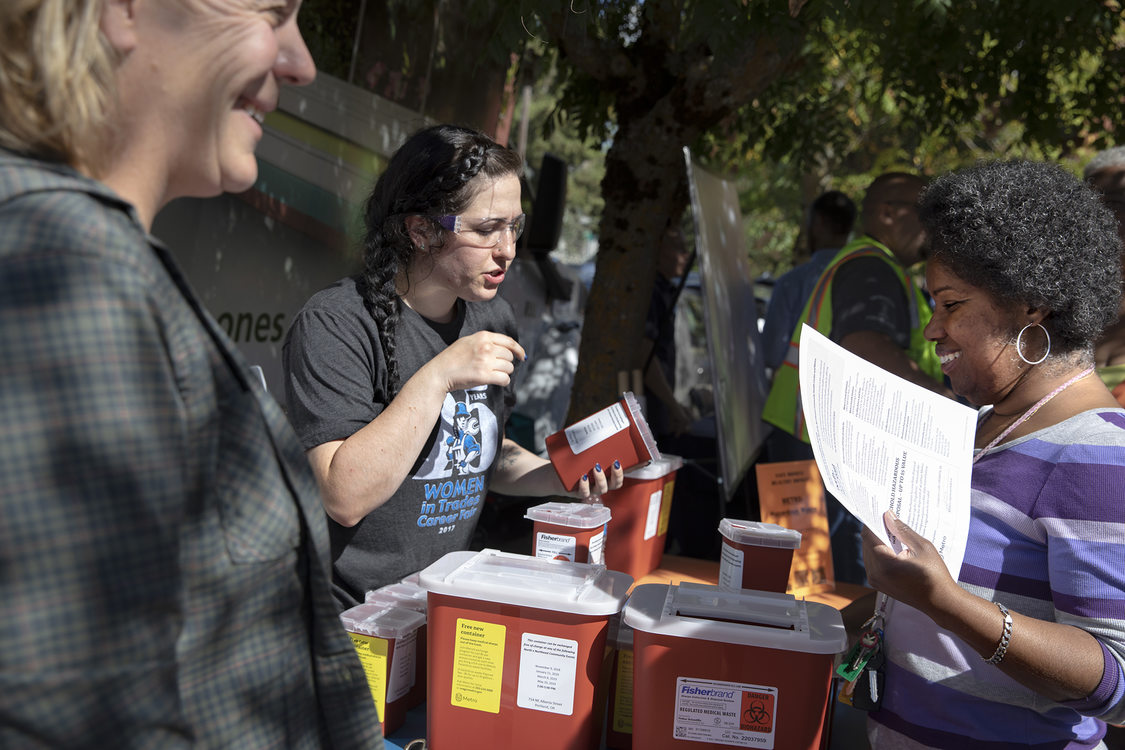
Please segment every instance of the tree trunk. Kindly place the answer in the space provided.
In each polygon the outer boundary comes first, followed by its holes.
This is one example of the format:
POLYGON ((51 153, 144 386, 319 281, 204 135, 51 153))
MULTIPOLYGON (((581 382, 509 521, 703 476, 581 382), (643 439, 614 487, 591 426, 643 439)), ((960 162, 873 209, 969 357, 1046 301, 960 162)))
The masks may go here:
MULTIPOLYGON (((618 373, 642 369, 646 352, 642 340, 656 274, 659 240, 670 218, 679 218, 684 202, 678 197, 686 177, 683 147, 691 135, 686 128, 661 115, 659 108, 630 122, 622 122, 606 157, 606 171, 602 186, 605 205, 599 228, 599 244, 594 281, 587 301, 579 355, 579 367, 571 397, 567 421, 568 425, 621 398, 618 373)), ((626 389, 634 390, 631 374, 626 389)))

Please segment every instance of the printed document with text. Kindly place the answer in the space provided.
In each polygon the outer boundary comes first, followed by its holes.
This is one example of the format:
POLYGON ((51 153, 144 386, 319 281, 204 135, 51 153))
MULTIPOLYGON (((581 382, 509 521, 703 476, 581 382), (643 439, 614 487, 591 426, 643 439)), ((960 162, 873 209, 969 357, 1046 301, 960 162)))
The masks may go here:
POLYGON ((956 579, 963 559, 970 517, 970 484, 977 411, 892 374, 843 349, 807 325, 801 333, 799 367, 802 406, 815 459, 828 491, 885 542, 899 549, 898 541, 889 538, 881 515, 888 508, 915 531, 933 543, 956 579))

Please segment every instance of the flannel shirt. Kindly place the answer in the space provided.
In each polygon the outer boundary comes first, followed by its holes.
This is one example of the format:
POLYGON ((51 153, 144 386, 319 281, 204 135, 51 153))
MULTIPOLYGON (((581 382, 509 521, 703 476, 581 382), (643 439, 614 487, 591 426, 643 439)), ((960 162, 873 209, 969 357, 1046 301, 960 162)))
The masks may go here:
POLYGON ((191 292, 166 249, 145 233, 132 208, 104 186, 67 167, 0 153, 0 747, 381 748, 379 725, 363 673, 330 594, 327 525, 304 453, 274 400, 248 374, 239 354, 191 292))

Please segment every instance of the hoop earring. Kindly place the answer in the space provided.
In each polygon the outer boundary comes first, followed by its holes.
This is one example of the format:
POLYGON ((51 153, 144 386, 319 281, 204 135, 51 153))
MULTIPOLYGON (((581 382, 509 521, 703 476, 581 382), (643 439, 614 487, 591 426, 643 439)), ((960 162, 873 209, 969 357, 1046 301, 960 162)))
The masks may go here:
POLYGON ((1017 337, 1016 345, 1017 353, 1021 360, 1030 365, 1036 365, 1042 363, 1050 355, 1051 343, 1049 333, 1043 324, 1028 324, 1023 327, 1017 337), (1047 347, 1045 352, 1038 360, 1032 361, 1025 356, 1022 350, 1022 337, 1027 330, 1033 327, 1037 327, 1042 329, 1047 341, 1047 347))

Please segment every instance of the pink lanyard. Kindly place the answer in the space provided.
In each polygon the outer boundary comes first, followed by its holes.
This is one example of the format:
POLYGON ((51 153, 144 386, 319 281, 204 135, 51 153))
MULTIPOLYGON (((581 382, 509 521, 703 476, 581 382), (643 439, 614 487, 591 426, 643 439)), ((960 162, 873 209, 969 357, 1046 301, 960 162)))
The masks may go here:
POLYGON ((1067 381, 1045 396, 1021 415, 1019 419, 1009 426, 986 446, 975 454, 972 460, 974 464, 986 453, 997 445, 1010 433, 1036 413, 1039 409, 1064 390, 1079 380, 1092 373, 1094 368, 1090 367, 1067 381))

